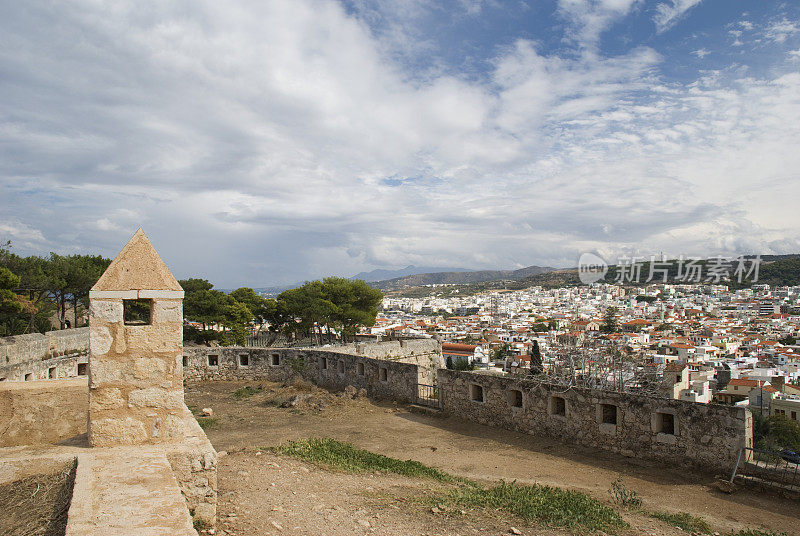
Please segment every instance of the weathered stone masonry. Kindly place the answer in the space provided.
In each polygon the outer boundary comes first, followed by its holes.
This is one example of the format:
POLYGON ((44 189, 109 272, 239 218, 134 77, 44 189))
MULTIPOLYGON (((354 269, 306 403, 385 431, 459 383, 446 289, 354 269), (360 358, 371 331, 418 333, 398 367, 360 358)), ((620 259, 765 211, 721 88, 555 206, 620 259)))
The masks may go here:
POLYGON ((14 381, 56 379, 82 376, 87 374, 89 343, 89 328, 82 328, 47 332, 43 334, 37 333, 0 338, 0 381, 14 381))
POLYGON ((365 389, 370 397, 395 399, 404 402, 415 402, 417 393, 417 383, 429 382, 438 367, 443 366, 439 342, 431 340, 419 340, 349 345, 322 349, 302 348, 297 349, 275 348, 219 347, 184 347, 184 379, 197 381, 222 380, 256 380, 283 381, 297 374, 326 388, 342 390, 349 385, 365 389))
POLYGON ((140 228, 90 291, 90 359, 88 436, 92 447, 108 447, 124 445, 161 445, 178 484, 195 518, 213 524, 216 513, 216 452, 184 403, 182 357, 183 291, 140 228))
MULTIPOLYGON (((671 463, 689 463, 712 470, 731 470, 740 447, 752 444, 751 414, 743 408, 701 404, 618 393, 562 388, 518 378, 444 370, 439 343, 428 339, 355 344, 317 348, 185 347, 174 367, 183 369, 183 379, 191 381, 236 380, 258 380, 283 381, 297 374, 324 387, 340 390, 349 385, 366 389, 369 396, 413 403, 417 398, 417 383, 438 384, 444 413, 481 423, 540 436, 557 437, 569 442, 637 457, 671 463), (484 402, 473 400, 480 393, 484 402)), ((28 360, 17 358, 13 367, 35 371, 35 378, 45 378, 53 360, 63 360, 64 376, 75 376, 78 361, 86 356, 49 357, 48 351, 63 351, 68 347, 80 348, 81 338, 88 340, 86 329, 54 333, 74 332, 62 344, 44 343, 44 337, 35 345, 28 342, 21 346, 28 360), (30 355, 41 356, 43 351, 46 360, 29 359, 30 355)), ((203 472, 202 455, 192 463, 196 471, 203 472)), ((24 380, 23 372, 12 377, 0 366, 9 379, 24 380)))
POLYGON ((440 369, 437 374, 443 412, 448 415, 464 418, 478 423, 566 441, 636 457, 678 464, 690 464, 712 470, 729 471, 735 463, 739 448, 752 445, 752 415, 744 408, 661 399, 622 393, 573 388, 566 390, 562 387, 534 382, 530 380, 440 369))

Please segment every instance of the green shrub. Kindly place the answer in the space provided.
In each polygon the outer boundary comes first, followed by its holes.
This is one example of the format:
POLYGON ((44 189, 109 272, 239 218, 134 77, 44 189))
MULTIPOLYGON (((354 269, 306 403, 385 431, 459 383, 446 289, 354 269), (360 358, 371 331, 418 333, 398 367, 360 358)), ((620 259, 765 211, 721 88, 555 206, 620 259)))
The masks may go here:
POLYGON ((622 480, 621 475, 612 485, 609 491, 612 497, 613 502, 625 508, 637 508, 642 506, 642 501, 637 492, 626 487, 622 480))
POLYGON ((205 430, 216 428, 218 424, 218 419, 215 417, 198 417, 196 420, 202 429, 205 430))
POLYGON ((685 512, 677 513, 664 513, 654 512, 651 516, 672 525, 680 528, 685 531, 689 532, 707 534, 711 533, 711 529, 705 519, 690 514, 685 512))

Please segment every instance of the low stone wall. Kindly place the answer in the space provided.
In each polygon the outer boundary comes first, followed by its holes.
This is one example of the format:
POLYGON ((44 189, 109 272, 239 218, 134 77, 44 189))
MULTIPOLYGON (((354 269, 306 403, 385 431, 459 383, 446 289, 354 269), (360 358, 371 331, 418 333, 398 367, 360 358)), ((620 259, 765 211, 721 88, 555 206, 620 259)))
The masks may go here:
POLYGON ((573 388, 565 391, 563 387, 533 382, 525 379, 440 369, 437 374, 443 413, 463 418, 485 425, 494 426, 538 436, 549 437, 618 453, 627 456, 685 465, 690 464, 707 470, 729 472, 734 465, 740 448, 752 445, 752 417, 749 411, 736 407, 695 403, 620 393, 573 388))
MULTIPOLYGON (((236 380, 258 380, 283 381, 297 374, 323 387, 340 390, 350 385, 358 389, 364 388, 371 397, 392 399, 404 402, 416 401, 417 385, 421 377, 429 377, 435 373, 435 369, 420 371, 426 367, 413 363, 403 362, 420 360, 424 364, 439 363, 430 353, 409 355, 405 356, 393 354, 391 359, 367 357, 342 352, 340 347, 320 349, 310 348, 265 348, 261 349, 246 347, 185 347, 183 365, 184 380, 193 381, 236 380)), ((381 352, 370 350, 371 355, 381 355, 381 352)), ((388 343, 376 343, 374 346, 388 343)), ((388 344, 396 345, 397 341, 388 344)))
POLYGON ((69 379, 65 380, 41 381, 19 383, 11 382, 0 384, 0 447, 40 444, 48 444, 53 445, 86 433, 87 429, 88 395, 88 383, 86 379, 69 379))
POLYGON ((89 343, 89 327, 71 329, 29 334, 0 338, 0 366, 12 365, 34 360, 40 360, 67 355, 87 352, 89 343))
POLYGON ((88 364, 89 358, 88 353, 82 353, 41 360, 34 360, 5 367, 0 367, 0 382, 7 381, 12 382, 72 378, 83 376, 88 376, 88 364))
POLYGON ((364 342, 326 348, 324 349, 329 351, 391 361, 413 364, 418 366, 418 383, 433 384, 436 380, 436 369, 445 367, 445 362, 441 350, 441 344, 433 339, 404 339, 395 341, 375 342, 364 342))
POLYGON ((78 366, 88 364, 89 336, 89 328, 72 329, 47 332, 43 334, 39 333, 0 338, 0 381, 15 381, 53 379, 75 377, 86 374, 85 367, 78 366))
POLYGON ((185 408, 183 419, 185 429, 182 441, 175 443, 168 443, 162 444, 174 476, 184 497, 187 506, 193 518, 210 525, 214 525, 216 518, 217 492, 217 453, 201 428, 189 410, 185 408))

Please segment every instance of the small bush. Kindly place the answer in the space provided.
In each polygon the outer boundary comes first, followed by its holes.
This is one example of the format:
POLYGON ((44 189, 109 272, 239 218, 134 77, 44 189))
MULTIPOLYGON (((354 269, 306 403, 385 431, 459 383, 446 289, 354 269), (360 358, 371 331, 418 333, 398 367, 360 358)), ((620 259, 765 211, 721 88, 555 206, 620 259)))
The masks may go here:
POLYGON ((263 405, 269 407, 283 407, 289 401, 290 397, 281 395, 276 395, 271 397, 264 400, 263 405))
POLYGON ((472 371, 476 369, 476 366, 468 360, 460 359, 456 359, 453 364, 453 370, 460 371, 472 371))
POLYGON ((208 529, 212 527, 209 524, 204 521, 200 519, 193 519, 193 527, 196 531, 200 532, 208 529))
POLYGON ((290 386, 300 391, 311 391, 315 388, 313 383, 298 376, 294 376, 291 381, 290 386))
POLYGON ((658 519, 688 532, 707 534, 711 533, 711 529, 706 520, 701 517, 694 516, 686 512, 676 513, 651 513, 651 517, 658 519))
POLYGON ((626 487, 622 480, 621 475, 612 485, 609 491, 612 497, 613 502, 624 508, 638 508, 642 506, 642 501, 637 492, 626 487))
POLYGON ((255 387, 247 386, 242 387, 233 392, 233 397, 237 400, 241 400, 249 398, 254 395, 263 391, 263 387, 259 385, 260 386, 255 387))

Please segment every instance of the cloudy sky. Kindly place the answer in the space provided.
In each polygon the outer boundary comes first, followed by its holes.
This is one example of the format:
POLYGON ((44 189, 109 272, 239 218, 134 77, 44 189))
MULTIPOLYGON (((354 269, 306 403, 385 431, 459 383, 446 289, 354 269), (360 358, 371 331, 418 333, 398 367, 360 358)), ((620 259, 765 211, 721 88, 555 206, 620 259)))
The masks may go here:
POLYGON ((0 240, 9 239, 19 254, 96 253, 113 256, 140 225, 178 277, 201 276, 223 287, 284 284, 322 276, 409 265, 509 268, 531 265, 571 266, 584 250, 604 255, 799 253, 800 245, 800 3, 733 0, 275 0, 245 1, 187 0, 0 1, 0 240))

